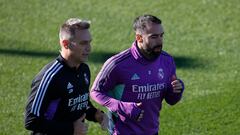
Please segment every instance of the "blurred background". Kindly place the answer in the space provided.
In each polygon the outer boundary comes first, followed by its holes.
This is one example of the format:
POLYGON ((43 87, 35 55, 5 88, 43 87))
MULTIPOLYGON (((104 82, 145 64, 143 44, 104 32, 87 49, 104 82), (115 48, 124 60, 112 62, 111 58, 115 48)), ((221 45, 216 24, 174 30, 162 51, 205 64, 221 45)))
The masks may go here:
MULTIPOLYGON (((59 48, 58 33, 60 25, 68 18, 75 17, 91 20, 91 32, 93 37, 92 48, 92 53, 88 63, 90 67, 93 81, 106 59, 115 54, 125 49, 129 48, 134 40, 134 35, 132 27, 133 20, 139 15, 150 14, 157 16, 162 20, 165 31, 164 45, 163 49, 175 57, 178 77, 184 81, 186 86, 182 101, 174 106, 169 106, 164 101, 160 121, 160 135, 240 135, 240 82, 238 78, 240 74, 240 64, 239 60, 240 56, 240 1, 236 0, 151 0, 90 0, 86 1, 80 0, 63 1, 57 0, 0 0, 0 43, 0 135, 24 135, 30 133, 24 127, 24 111, 28 95, 30 91, 30 85, 33 78, 45 64, 57 57, 59 53, 59 48)), ((88 122, 90 127, 89 131, 89 135, 103 135, 108 133, 101 131, 99 124, 88 122)))

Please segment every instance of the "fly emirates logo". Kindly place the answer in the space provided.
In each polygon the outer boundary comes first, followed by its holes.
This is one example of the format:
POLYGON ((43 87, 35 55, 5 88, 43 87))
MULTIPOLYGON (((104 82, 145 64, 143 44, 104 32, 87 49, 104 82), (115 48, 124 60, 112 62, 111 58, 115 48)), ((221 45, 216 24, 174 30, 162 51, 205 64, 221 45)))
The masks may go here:
POLYGON ((165 85, 167 84, 163 83, 156 83, 158 84, 154 84, 140 85, 132 85, 132 92, 134 93, 138 93, 137 98, 138 99, 142 100, 147 99, 151 99, 160 97, 160 92, 165 89, 166 86, 165 85))
POLYGON ((68 106, 71 107, 71 112, 77 110, 81 110, 85 108, 87 108, 88 104, 88 100, 89 94, 87 93, 83 95, 79 95, 78 97, 74 98, 70 98, 68 101, 68 106))

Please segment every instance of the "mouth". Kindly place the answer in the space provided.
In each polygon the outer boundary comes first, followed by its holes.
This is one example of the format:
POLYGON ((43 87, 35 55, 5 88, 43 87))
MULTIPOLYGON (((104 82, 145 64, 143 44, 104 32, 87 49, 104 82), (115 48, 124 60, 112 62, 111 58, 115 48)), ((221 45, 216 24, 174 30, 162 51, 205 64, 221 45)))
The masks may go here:
POLYGON ((85 57, 88 57, 90 55, 88 54, 81 54, 85 57))
POLYGON ((154 48, 154 52, 161 52, 161 47, 156 47, 158 48, 154 48))
POLYGON ((158 45, 153 48, 153 52, 161 52, 162 48, 162 45, 158 45))

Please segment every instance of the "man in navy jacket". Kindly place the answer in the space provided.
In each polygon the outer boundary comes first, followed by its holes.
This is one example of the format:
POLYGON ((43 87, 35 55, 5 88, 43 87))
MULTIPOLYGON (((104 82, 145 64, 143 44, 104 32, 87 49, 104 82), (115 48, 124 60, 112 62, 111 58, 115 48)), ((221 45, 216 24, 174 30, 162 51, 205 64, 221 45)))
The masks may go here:
POLYGON ((61 49, 60 54, 57 58, 45 66, 36 76, 33 80, 31 88, 31 92, 28 99, 25 116, 25 125, 26 129, 31 130, 33 135, 86 135, 88 129, 86 123, 84 123, 84 119, 100 123, 102 128, 106 130, 108 123, 108 118, 103 112, 95 108, 91 103, 89 99, 90 72, 87 64, 85 63, 91 50, 91 35, 89 31, 90 25, 88 21, 81 20, 77 18, 70 18, 61 26, 59 34, 61 49))

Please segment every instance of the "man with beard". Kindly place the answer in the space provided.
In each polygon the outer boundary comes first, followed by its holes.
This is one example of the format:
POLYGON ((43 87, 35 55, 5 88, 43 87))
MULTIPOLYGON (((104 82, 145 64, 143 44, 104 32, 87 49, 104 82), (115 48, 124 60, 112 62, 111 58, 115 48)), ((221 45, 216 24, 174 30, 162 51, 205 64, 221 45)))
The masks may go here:
POLYGON ((93 85, 90 93, 91 97, 98 103, 107 107, 110 112, 111 118, 110 134, 117 135, 157 135, 159 130, 159 113, 161 109, 163 98, 169 105, 174 105, 181 99, 184 88, 184 85, 182 81, 176 77, 176 68, 174 62, 173 57, 168 54, 164 51, 162 51, 164 30, 160 19, 151 15, 144 15, 136 18, 133 25, 135 32, 136 40, 133 42, 132 47, 112 57, 105 62, 93 85))

